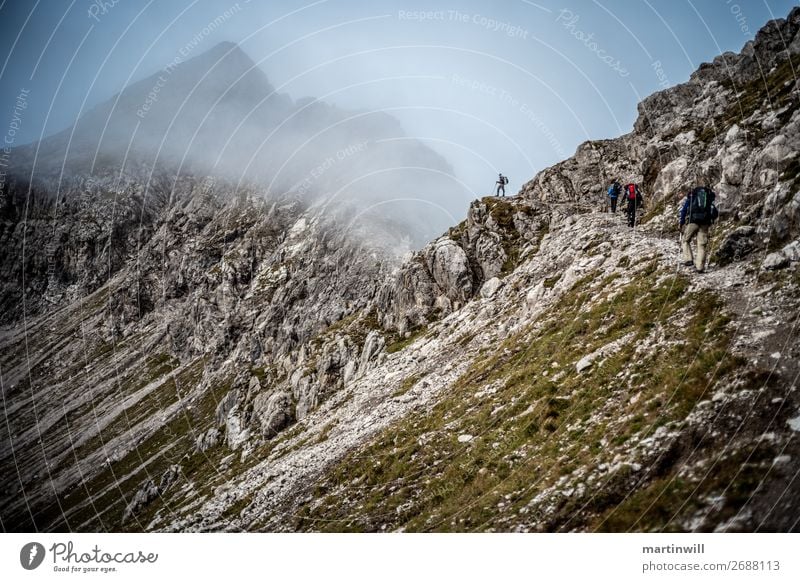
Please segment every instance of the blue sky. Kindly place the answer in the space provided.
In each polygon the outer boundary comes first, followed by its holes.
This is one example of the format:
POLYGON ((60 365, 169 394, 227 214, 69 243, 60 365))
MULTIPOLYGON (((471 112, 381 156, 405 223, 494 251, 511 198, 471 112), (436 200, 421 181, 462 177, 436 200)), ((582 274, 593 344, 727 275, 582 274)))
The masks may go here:
POLYGON ((625 1, 445 1, 435 0, 350 2, 342 0, 149 2, 142 0, 7 0, 0 4, 0 120, 11 119, 17 94, 24 89, 30 93, 15 144, 26 143, 68 127, 76 117, 130 83, 158 71, 182 52, 194 57, 223 40, 238 42, 278 88, 293 97, 320 96, 343 107, 387 110, 401 120, 407 133, 421 138, 452 161, 456 175, 480 195, 490 193, 497 169, 511 176, 510 191, 514 191, 539 170, 572 154, 578 144, 588 139, 612 137, 631 131, 640 99, 661 88, 683 82, 698 65, 727 50, 738 51, 768 19, 785 17, 795 2, 785 0, 625 1))

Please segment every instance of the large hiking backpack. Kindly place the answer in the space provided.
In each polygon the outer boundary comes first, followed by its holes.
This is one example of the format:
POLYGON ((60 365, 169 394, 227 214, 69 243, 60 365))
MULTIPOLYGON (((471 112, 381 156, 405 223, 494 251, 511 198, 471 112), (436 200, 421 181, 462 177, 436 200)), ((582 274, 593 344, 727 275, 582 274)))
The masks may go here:
POLYGON ((609 197, 614 199, 618 198, 621 188, 620 184, 615 182, 608 189, 608 195, 609 197))
POLYGON ((635 184, 631 183, 627 185, 626 186, 627 199, 630 200, 636 200, 637 198, 637 190, 638 190, 635 184))
POLYGON ((509 180, 508 181, 508 177, 504 176, 503 175, 502 180, 504 185, 508 184, 509 180))
POLYGON ((711 189, 703 187, 698 187, 693 190, 690 195, 689 216, 689 222, 697 224, 711 224, 718 218, 718 211, 715 205, 715 194, 711 189))

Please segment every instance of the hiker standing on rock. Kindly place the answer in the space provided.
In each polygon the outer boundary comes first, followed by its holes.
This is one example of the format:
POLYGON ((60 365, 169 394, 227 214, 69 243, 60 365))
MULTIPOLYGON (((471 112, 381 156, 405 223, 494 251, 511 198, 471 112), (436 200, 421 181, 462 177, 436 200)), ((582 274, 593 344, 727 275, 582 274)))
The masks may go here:
POLYGON ((508 178, 500 173, 497 181, 496 182, 497 186, 496 191, 496 195, 499 196, 501 195, 500 192, 502 191, 502 196, 505 197, 505 185, 508 184, 508 178))
POLYGON ((613 183, 609 187, 607 192, 610 203, 610 210, 613 215, 616 212, 617 202, 622 189, 618 179, 614 179, 613 183))
POLYGON ((694 264, 696 272, 704 273, 710 227, 718 217, 718 211, 714 203, 715 199, 715 194, 707 185, 695 188, 688 192, 680 211, 679 224, 681 232, 682 250, 682 260, 685 267, 694 264), (691 242, 694 237, 698 238, 696 253, 692 254, 691 242))
POLYGON ((627 216, 627 222, 629 227, 634 227, 636 219, 636 214, 637 208, 641 208, 643 204, 643 198, 640 190, 637 184, 633 183, 628 183, 623 190, 624 196, 627 202, 626 212, 627 216))

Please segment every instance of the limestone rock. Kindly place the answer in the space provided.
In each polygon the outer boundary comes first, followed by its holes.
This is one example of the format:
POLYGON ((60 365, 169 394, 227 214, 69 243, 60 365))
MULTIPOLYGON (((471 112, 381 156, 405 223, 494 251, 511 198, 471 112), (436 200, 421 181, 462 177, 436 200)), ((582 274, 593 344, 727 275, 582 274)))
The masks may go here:
POLYGON ((219 431, 216 427, 212 427, 199 436, 196 443, 196 450, 201 453, 203 453, 216 446, 219 441, 219 431))
POLYGON ((123 522, 127 521, 134 515, 158 497, 159 493, 159 489, 152 480, 152 478, 141 485, 134 495, 132 501, 127 505, 123 515, 123 522))
POLYGON ((483 298, 490 298, 494 297, 497 292, 502 286, 502 282, 498 277, 494 277, 484 283, 480 291, 480 296, 483 298))
POLYGON ((789 265, 789 258, 780 251, 769 253, 762 263, 762 268, 766 270, 777 270, 785 268, 789 265))
POLYGON ((781 249, 781 253, 788 258, 791 262, 796 262, 800 261, 800 241, 796 240, 788 244, 781 249))
POLYGON ((385 345, 385 341, 383 335, 379 332, 373 330, 368 333, 364 343, 358 367, 359 374, 365 373, 369 368, 385 345))
POLYGON ((435 243, 429 258, 429 267, 435 282, 448 298, 459 303, 466 301, 472 295, 472 282, 468 259, 464 250, 451 239, 447 238, 442 238, 435 243))
POLYGON ((262 433, 266 438, 271 438, 278 434, 282 429, 291 423, 294 419, 294 405, 290 394, 283 392, 279 392, 271 394, 263 394, 258 396, 254 402, 254 414, 259 420, 262 433))
POLYGON ((580 359, 576 364, 576 371, 580 373, 585 370, 592 366, 594 359, 591 355, 587 355, 580 359))

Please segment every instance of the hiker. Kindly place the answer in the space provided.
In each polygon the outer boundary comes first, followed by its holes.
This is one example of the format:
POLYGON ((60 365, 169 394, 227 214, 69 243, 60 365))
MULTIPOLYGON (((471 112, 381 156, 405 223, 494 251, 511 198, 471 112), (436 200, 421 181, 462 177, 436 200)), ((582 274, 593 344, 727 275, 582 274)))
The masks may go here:
POLYGON ((635 223, 637 208, 641 208, 643 204, 643 198, 640 190, 637 184, 633 183, 629 183, 624 186, 623 192, 627 203, 626 213, 627 215, 627 222, 629 227, 634 227, 635 223))
POLYGON ((500 192, 502 191, 502 196, 505 197, 505 185, 508 184, 508 178, 504 176, 500 173, 497 181, 496 182, 497 186, 496 193, 497 196, 500 196, 500 192))
POLYGON ((679 225, 681 231, 682 253, 682 260, 685 267, 694 264, 697 273, 703 273, 705 269, 705 264, 709 235, 710 226, 715 222, 718 216, 718 211, 715 205, 715 193, 707 186, 700 186, 689 191, 680 210, 679 225), (696 253, 692 254, 691 240, 697 238, 696 253))
POLYGON ((613 182, 609 187, 607 192, 610 203, 610 211, 612 214, 616 212, 617 202, 619 196, 622 188, 617 178, 613 182))

